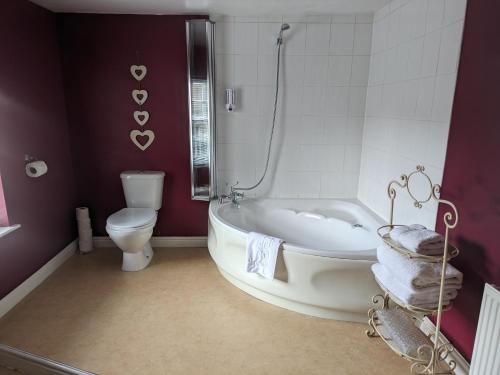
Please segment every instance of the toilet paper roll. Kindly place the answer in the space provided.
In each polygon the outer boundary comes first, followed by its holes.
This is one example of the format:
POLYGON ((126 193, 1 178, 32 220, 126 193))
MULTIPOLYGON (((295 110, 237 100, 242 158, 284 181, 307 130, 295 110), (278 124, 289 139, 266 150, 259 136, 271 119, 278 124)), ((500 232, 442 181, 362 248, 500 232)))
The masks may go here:
POLYGON ((79 241, 79 248, 80 252, 84 253, 89 252, 93 249, 93 236, 91 224, 91 221, 89 217, 89 212, 87 207, 76 207, 76 215, 78 227, 79 241))
POLYGON ((89 219, 89 211, 87 207, 77 207, 76 210, 76 216, 78 220, 83 219, 89 219))
POLYGON ((93 242, 91 241, 86 241, 80 240, 79 243, 79 251, 83 253, 87 253, 93 250, 93 242))
POLYGON ((26 174, 30 177, 34 178, 42 176, 47 173, 48 169, 47 164, 43 161, 32 161, 34 162, 27 163, 26 166, 26 174))
POLYGON ((84 239, 90 238, 91 240, 93 232, 91 228, 86 229, 78 228, 78 233, 79 239, 81 239, 86 238, 84 239))

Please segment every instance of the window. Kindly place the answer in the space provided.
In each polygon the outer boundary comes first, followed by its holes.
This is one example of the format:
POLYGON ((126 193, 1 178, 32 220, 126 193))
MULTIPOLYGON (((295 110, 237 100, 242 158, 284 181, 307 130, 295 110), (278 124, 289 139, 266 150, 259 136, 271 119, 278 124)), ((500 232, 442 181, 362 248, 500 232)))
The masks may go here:
POLYGON ((21 226, 19 225, 10 225, 9 227, 9 221, 8 219, 6 203, 4 193, 1 175, 0 176, 0 238, 17 229, 21 226))
POLYGON ((0 177, 0 227, 5 227, 9 225, 7 213, 7 209, 4 196, 2 181, 1 174, 0 177))

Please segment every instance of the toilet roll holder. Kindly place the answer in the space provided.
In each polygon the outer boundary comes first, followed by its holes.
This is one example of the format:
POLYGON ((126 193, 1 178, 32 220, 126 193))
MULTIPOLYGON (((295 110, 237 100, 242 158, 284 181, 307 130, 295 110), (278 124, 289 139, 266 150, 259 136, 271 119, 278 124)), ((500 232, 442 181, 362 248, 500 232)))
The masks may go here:
POLYGON ((28 154, 25 154, 24 158, 25 162, 26 174, 30 177, 34 178, 35 177, 40 177, 47 173, 47 166, 45 162, 35 157, 28 154), (36 167, 32 166, 30 166, 30 164, 35 162, 40 162, 44 165, 44 169, 41 174, 37 175, 33 175, 36 171, 36 167), (31 172, 32 174, 29 173, 31 172))
POLYGON ((27 164, 31 162, 37 161, 39 159, 35 157, 28 154, 25 154, 24 156, 25 164, 27 164))

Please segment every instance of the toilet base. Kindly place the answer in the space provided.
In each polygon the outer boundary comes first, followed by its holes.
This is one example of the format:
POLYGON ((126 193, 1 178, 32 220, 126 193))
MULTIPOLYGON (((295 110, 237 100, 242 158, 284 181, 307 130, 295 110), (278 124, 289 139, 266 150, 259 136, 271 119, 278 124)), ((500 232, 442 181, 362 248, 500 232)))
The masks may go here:
POLYGON ((153 257, 153 250, 149 242, 145 245, 144 250, 134 253, 127 252, 123 252, 123 256, 122 269, 124 271, 138 271, 143 269, 148 266, 151 261, 153 257))

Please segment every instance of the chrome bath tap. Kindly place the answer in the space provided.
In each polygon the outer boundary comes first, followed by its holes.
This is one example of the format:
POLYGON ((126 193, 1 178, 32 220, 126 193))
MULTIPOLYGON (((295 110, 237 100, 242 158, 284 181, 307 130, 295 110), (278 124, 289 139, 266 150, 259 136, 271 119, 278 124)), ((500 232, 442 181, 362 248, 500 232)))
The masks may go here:
POLYGON ((224 203, 225 200, 228 199, 238 208, 240 207, 239 200, 244 198, 244 193, 238 192, 235 188, 235 186, 239 183, 235 183, 237 184, 231 186, 230 193, 227 195, 223 194, 219 196, 219 202, 220 204, 224 203))

